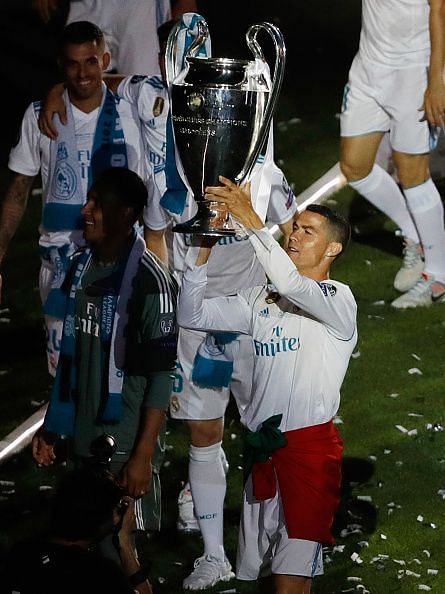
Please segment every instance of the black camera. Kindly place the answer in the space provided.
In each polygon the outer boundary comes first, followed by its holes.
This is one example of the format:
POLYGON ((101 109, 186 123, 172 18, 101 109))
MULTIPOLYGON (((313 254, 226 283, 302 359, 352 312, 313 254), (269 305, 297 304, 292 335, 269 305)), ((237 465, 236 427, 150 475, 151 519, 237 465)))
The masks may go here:
POLYGON ((102 468, 109 470, 110 466, 111 460, 117 448, 116 442, 112 435, 107 434, 103 434, 93 440, 90 445, 90 452, 91 456, 85 460, 86 464, 89 466, 95 467, 99 469, 102 468))

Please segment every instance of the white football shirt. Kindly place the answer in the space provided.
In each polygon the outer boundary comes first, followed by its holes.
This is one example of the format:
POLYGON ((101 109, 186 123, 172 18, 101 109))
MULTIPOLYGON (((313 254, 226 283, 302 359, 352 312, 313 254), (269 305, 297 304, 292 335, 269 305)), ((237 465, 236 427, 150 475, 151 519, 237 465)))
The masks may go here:
POLYGON ((340 402, 340 390, 357 338, 356 318, 357 306, 349 287, 333 279, 319 282, 300 275, 294 264, 267 230, 262 229, 249 237, 257 256, 280 296, 275 300, 271 300, 272 287, 265 286, 242 290, 239 295, 204 300, 207 266, 198 267, 188 263, 195 261, 196 249, 191 250, 187 258, 188 267, 184 275, 178 310, 178 321, 181 326, 195 329, 238 332, 252 336, 254 351, 254 365, 252 397, 242 413, 242 421, 251 431, 256 431, 263 421, 276 414, 283 414, 280 429, 286 431, 327 422, 335 416, 340 402))

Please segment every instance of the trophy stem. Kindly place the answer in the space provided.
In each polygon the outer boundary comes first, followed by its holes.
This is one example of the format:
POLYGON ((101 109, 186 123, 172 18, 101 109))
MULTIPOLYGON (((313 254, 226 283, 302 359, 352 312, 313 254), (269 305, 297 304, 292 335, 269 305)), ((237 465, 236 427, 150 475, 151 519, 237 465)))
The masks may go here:
POLYGON ((198 207, 196 215, 188 221, 176 225, 172 228, 173 232, 216 237, 222 237, 235 236, 237 231, 233 224, 231 216, 227 211, 222 209, 220 204, 203 199, 199 200, 195 200, 198 207))

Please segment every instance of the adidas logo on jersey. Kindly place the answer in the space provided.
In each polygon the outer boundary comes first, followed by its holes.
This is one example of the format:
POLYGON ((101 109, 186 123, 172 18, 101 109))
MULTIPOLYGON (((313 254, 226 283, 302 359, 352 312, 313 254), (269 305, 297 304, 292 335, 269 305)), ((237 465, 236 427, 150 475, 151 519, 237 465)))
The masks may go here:
POLYGON ((270 314, 269 307, 267 307, 263 309, 258 313, 259 318, 260 317, 264 317, 266 318, 270 316, 270 314))

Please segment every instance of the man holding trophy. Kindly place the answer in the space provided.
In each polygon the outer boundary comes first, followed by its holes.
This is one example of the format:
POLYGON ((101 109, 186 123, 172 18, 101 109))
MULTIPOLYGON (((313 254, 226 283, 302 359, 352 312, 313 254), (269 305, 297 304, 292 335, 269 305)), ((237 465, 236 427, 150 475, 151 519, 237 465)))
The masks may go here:
POLYGON ((357 339, 356 322, 356 304, 349 287, 329 279, 330 265, 346 248, 350 232, 348 223, 326 207, 311 205, 296 220, 286 251, 275 241, 251 205, 249 184, 240 186, 221 176, 222 186, 207 188, 207 198, 226 207, 246 229, 255 252, 272 284, 246 289, 233 296, 205 299, 207 261, 210 255, 212 239, 204 238, 199 249, 193 246, 189 250, 178 310, 178 321, 181 327, 218 332, 237 332, 252 338, 254 349, 254 367, 251 399, 241 412, 241 419, 247 429, 244 465, 245 487, 237 557, 237 578, 244 580, 273 580, 265 591, 286 594, 309 594, 313 577, 323 572, 321 545, 333 542, 330 530, 340 496, 342 443, 332 422, 339 405, 341 384, 357 339))

